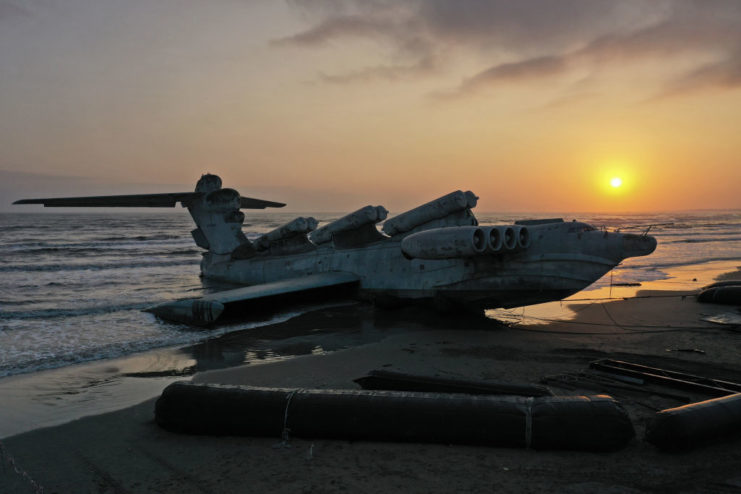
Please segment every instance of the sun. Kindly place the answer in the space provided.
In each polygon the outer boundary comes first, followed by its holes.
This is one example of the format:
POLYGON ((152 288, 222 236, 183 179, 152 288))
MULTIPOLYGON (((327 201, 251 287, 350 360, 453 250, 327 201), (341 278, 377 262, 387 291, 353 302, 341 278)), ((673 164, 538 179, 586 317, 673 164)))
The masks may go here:
POLYGON ((614 188, 620 188, 623 182, 621 178, 619 177, 615 177, 610 180, 610 185, 614 188))

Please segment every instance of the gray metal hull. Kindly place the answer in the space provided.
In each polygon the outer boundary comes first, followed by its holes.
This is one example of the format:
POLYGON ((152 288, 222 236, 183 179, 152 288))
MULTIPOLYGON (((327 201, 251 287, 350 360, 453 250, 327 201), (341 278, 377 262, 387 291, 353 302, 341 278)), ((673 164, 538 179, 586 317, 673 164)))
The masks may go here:
POLYGON ((250 285, 326 272, 352 272, 360 277, 358 296, 369 299, 395 299, 404 301, 443 300, 478 308, 515 307, 562 299, 585 288, 608 272, 626 257, 638 254, 627 252, 623 234, 598 231, 580 223, 562 223, 529 228, 534 236, 531 248, 518 252, 480 255, 466 258, 435 260, 407 259, 401 252, 399 240, 388 239, 358 248, 337 250, 334 246, 321 247, 309 252, 280 256, 258 256, 244 260, 233 260, 226 256, 206 254, 202 264, 203 275, 210 278, 250 285))

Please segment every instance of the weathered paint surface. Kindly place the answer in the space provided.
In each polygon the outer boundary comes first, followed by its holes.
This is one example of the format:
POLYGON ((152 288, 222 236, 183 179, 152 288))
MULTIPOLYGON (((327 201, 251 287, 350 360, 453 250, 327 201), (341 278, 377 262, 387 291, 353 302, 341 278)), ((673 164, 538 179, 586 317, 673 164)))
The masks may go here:
POLYGON ((205 276, 245 284, 257 284, 303 276, 321 272, 343 271, 356 274, 360 280, 360 290, 371 298, 382 293, 402 298, 442 297, 486 308, 519 306, 561 299, 586 287, 628 257, 648 254, 654 250, 656 243, 654 238, 598 231, 583 223, 571 222, 530 227, 531 245, 525 250, 488 253, 453 259, 434 260, 406 258, 401 249, 401 238, 388 238, 363 247, 341 250, 335 249, 331 244, 303 254, 280 256, 259 256, 246 260, 232 260, 227 256, 208 254, 203 258, 202 269, 205 276))
MULTIPOLYGON (((470 205, 475 203, 475 195, 458 191, 402 214, 405 232, 370 237, 367 243, 343 249, 336 241, 326 241, 307 251, 288 254, 266 250, 246 259, 210 251, 204 255, 201 267, 204 276, 247 285, 256 285, 321 273, 344 272, 358 276, 361 297, 392 297, 402 299, 444 299, 482 308, 511 307, 561 299, 588 286, 627 257, 651 254, 657 244, 653 237, 601 231, 581 222, 550 221, 540 224, 472 227, 470 205), (477 229, 484 232, 484 247, 478 242, 477 229), (403 244, 416 246, 404 253, 403 244), (415 226, 414 218, 424 223, 415 226), (470 247, 463 246, 468 240, 470 247)), ((394 225, 400 222, 393 218, 385 223, 394 225)), ((384 226, 383 231, 397 231, 384 226)), ((332 224, 324 229, 332 231, 332 224)))

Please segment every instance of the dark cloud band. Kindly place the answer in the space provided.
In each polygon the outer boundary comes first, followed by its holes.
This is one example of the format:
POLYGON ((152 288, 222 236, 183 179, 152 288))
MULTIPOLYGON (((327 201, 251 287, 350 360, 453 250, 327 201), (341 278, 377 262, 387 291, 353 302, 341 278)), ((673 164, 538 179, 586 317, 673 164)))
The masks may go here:
POLYGON ((483 61, 488 55, 494 63, 467 77, 454 92, 461 94, 481 91, 496 85, 542 79, 579 69, 596 70, 605 66, 623 66, 640 60, 655 59, 660 64, 680 56, 696 59, 697 67, 664 82, 667 92, 678 93, 710 87, 725 88, 740 86, 741 49, 741 2, 734 0, 710 0, 699 2, 688 0, 634 0, 623 2, 596 0, 522 1, 494 0, 411 0, 404 2, 346 0, 293 1, 311 19, 312 25, 304 31, 277 41, 283 45, 317 46, 332 40, 343 40, 355 37, 377 39, 395 48, 394 63, 337 74, 322 76, 323 81, 337 83, 421 77, 444 70, 447 59, 461 52, 473 53, 483 61))

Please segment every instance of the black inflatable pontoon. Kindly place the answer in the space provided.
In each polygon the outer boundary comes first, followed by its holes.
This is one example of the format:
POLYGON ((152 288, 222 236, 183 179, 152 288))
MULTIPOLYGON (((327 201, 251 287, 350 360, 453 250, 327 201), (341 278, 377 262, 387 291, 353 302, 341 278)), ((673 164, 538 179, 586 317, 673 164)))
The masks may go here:
POLYGON ((731 395, 691 404, 658 412, 647 427, 646 440, 661 449, 667 451, 681 451, 719 440, 736 437, 741 433, 741 392, 731 395))
POLYGON ((199 434, 260 436, 318 438, 353 440, 426 442, 449 444, 471 444, 542 449, 562 449, 602 451, 619 449, 627 444, 634 435, 632 423, 621 405, 609 396, 535 397, 495 396, 387 391, 349 390, 312 390, 213 385, 179 382, 168 385, 156 403, 155 414, 157 424, 170 431, 199 434))

